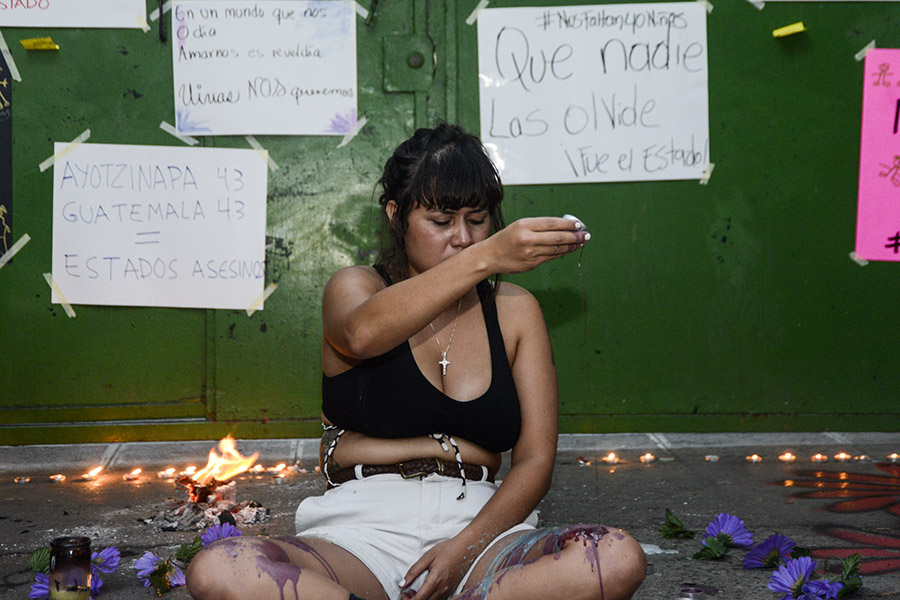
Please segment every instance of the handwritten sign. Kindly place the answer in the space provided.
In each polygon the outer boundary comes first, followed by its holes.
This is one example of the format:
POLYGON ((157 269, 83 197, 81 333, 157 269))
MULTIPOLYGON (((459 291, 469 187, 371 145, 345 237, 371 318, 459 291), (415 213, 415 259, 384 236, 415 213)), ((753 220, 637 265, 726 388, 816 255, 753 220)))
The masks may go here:
MULTIPOLYGON (((57 161, 54 167, 52 275, 71 304, 89 304, 230 309, 246 309, 262 294, 265 272, 264 253, 266 214, 267 162, 256 149, 194 148, 83 144, 57 161)), ((60 152, 67 144, 56 143, 55 152, 60 152)))
POLYGON ((0 0, 0 26, 9 27, 57 27, 80 28, 140 28, 146 25, 146 9, 145 0, 0 0))
POLYGON ((180 132, 191 135, 242 134, 309 135, 344 135, 352 129, 357 119, 356 51, 355 14, 352 2, 291 1, 175 0, 172 10, 174 81, 176 127, 180 132))
POLYGON ((695 2, 537 8, 500 8, 483 10, 478 20, 478 47, 481 135, 505 183, 526 184, 685 179, 700 179, 709 161, 706 19, 706 8, 695 2))
POLYGON ((868 260, 900 261, 900 49, 873 49, 866 54, 863 93, 856 251, 859 257, 868 260))

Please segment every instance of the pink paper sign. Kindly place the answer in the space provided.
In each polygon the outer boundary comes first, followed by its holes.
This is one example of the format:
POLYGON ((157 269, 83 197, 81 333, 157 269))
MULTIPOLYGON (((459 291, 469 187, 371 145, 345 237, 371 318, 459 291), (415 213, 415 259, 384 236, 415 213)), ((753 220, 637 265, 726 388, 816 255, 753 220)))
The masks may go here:
POLYGON ((900 261, 900 49, 873 49, 866 55, 863 93, 856 253, 859 257, 868 260, 900 261))

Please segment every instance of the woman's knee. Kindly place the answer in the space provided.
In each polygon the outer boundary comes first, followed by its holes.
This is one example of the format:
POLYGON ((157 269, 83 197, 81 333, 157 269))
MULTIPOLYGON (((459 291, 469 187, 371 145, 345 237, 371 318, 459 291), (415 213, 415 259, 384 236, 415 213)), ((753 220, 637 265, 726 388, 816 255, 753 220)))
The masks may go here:
POLYGON ((583 585, 596 589, 595 597, 607 600, 630 598, 640 585, 646 575, 646 558, 640 545, 633 537, 621 530, 608 528, 600 525, 581 525, 566 545, 565 551, 583 571, 583 585))
POLYGON ((220 597, 221 571, 217 566, 218 562, 210 550, 204 549, 191 560, 186 573, 186 587, 194 600, 212 600, 220 597))
POLYGON ((217 541, 200 551, 190 562, 186 575, 186 585, 192 597, 196 600, 224 600, 237 594, 234 590, 241 589, 240 580, 241 572, 246 576, 248 569, 258 563, 258 557, 263 556, 276 560, 287 561, 287 556, 282 549, 267 541, 256 538, 239 538, 235 537, 217 541), (260 547, 261 544, 272 545, 281 554, 271 557, 266 547, 260 547))
POLYGON ((647 566, 645 553, 639 543, 630 535, 620 530, 616 530, 610 533, 613 537, 611 551, 615 561, 615 576, 622 588, 627 593, 626 597, 630 597, 638 588, 645 578, 647 566))

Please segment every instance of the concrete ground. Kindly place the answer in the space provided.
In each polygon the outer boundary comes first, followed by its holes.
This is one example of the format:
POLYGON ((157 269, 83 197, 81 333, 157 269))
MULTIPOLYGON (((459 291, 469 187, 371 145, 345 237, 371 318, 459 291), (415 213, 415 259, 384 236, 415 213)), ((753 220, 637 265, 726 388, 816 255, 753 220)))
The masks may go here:
MULTIPOLYGON (((758 541, 778 532, 825 556, 833 549, 858 549, 864 556, 864 585, 857 598, 900 599, 900 465, 885 462, 886 455, 900 451, 900 433, 825 433, 783 434, 639 434, 562 436, 552 489, 539 507, 544 525, 598 522, 627 529, 646 547, 650 572, 635 598, 639 600, 709 599, 778 600, 781 596, 766 589, 770 571, 742 569, 743 550, 733 549, 724 560, 693 560, 700 540, 664 539, 658 532, 668 507, 680 517, 687 528, 701 532, 719 511, 740 516, 758 541), (816 453, 832 456, 839 452, 870 456, 872 460, 813 464, 809 458, 816 453), (777 457, 788 450, 799 457, 793 465, 780 462, 777 457), (601 461, 611 451, 622 459, 616 466, 601 461), (643 465, 638 458, 650 451, 658 461, 643 465), (744 458, 756 452, 763 461, 753 464, 744 458)), ((180 442, 57 446, 0 447, 0 597, 27 598, 33 576, 26 560, 32 550, 61 535, 89 535, 95 551, 114 544, 123 554, 118 572, 104 576, 101 597, 110 600, 151 599, 157 594, 141 586, 133 571, 134 560, 149 550, 166 557, 195 533, 162 531, 142 521, 163 511, 166 499, 178 495, 171 483, 157 479, 158 469, 203 465, 214 442, 180 442), (77 481, 80 475, 98 464, 106 467, 94 482, 77 481), (137 481, 124 481, 122 475, 139 466, 145 470, 137 481), (58 472, 68 476, 64 483, 52 483, 47 476, 58 472), (15 477, 30 477, 30 483, 15 483, 15 477)), ((293 513, 300 499, 323 492, 323 479, 317 474, 290 473, 280 485, 269 475, 239 478, 237 499, 254 499, 271 510, 267 523, 244 527, 244 533, 293 533, 293 513)), ((238 449, 244 455, 260 452, 259 462, 266 466, 300 463, 312 470, 316 460, 317 440, 239 440, 238 449)), ((184 588, 167 594, 173 600, 188 599, 184 588)))

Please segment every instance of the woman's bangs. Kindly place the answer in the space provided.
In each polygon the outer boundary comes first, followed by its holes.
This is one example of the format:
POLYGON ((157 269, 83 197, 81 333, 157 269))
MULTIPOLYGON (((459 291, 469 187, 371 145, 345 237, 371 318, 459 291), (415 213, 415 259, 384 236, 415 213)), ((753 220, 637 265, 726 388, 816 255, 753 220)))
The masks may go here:
POLYGON ((501 202, 503 194, 499 179, 491 164, 480 164, 467 161, 453 161, 453 165, 444 160, 442 165, 434 161, 430 161, 420 172, 414 196, 418 204, 430 209, 457 211, 463 208, 480 208, 491 211, 501 202))

